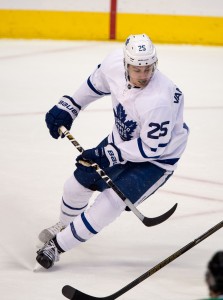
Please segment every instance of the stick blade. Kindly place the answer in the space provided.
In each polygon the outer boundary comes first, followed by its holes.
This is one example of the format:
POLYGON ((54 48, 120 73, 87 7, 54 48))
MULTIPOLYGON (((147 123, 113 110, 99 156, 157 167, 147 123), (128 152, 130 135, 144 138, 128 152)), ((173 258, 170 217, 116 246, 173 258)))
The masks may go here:
POLYGON ((103 298, 93 297, 95 296, 88 295, 78 290, 71 286, 67 285, 65 285, 62 289, 62 294, 67 298, 71 300, 92 300, 103 299, 107 299, 107 297, 103 298))
POLYGON ((157 217, 153 218, 149 218, 145 217, 142 222, 144 222, 142 223, 148 227, 155 226, 160 224, 167 220, 175 211, 177 207, 178 204, 176 203, 172 208, 165 213, 157 217))

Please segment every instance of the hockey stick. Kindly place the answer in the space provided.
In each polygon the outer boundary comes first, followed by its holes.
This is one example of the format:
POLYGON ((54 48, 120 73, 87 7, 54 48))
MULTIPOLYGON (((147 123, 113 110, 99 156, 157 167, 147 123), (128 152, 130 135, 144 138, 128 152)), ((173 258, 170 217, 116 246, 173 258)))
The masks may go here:
MULTIPOLYGON (((87 161, 91 164, 87 164, 92 167, 93 167, 100 176, 107 184, 109 187, 113 189, 116 194, 120 197, 129 208, 142 222, 145 226, 149 227, 157 225, 167 220, 175 211, 177 207, 177 203, 168 211, 165 213, 157 217, 151 218, 145 217, 131 202, 120 190, 99 166, 99 165, 92 161, 87 161)), ((59 129, 61 133, 65 135, 67 137, 81 154, 84 150, 74 137, 71 134, 63 125, 59 129)))
POLYGON ((95 297, 84 293, 68 285, 64 286, 62 290, 62 294, 67 298, 71 300, 113 300, 119 297, 140 283, 152 275, 183 254, 208 237, 214 233, 222 227, 223 227, 223 221, 222 221, 216 225, 200 236, 193 241, 189 243, 185 246, 167 258, 162 261, 139 277, 121 289, 111 295, 104 297, 95 297))

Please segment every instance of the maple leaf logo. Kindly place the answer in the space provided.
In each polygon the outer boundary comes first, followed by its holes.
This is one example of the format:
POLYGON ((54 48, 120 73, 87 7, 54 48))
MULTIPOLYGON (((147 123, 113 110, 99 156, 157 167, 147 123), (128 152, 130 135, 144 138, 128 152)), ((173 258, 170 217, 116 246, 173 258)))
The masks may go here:
POLYGON ((132 120, 126 120, 127 115, 122 105, 120 104, 118 104, 116 108, 116 112, 114 109, 115 123, 116 127, 122 140, 124 141, 128 141, 132 139, 132 134, 136 128, 138 123, 132 120))

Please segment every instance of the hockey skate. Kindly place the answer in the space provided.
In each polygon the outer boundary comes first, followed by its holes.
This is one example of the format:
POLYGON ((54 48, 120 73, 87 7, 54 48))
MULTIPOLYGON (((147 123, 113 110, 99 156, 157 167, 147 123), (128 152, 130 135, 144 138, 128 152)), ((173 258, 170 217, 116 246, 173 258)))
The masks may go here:
POLYGON ((38 237, 39 237, 39 240, 43 243, 45 243, 49 241, 55 237, 57 233, 58 233, 64 229, 65 229, 66 226, 64 225, 59 221, 59 222, 52 226, 41 231, 38 237))
POLYGON ((55 239, 48 241, 42 248, 37 251, 37 255, 36 260, 39 264, 40 265, 46 269, 47 269, 51 268, 54 264, 55 262, 59 261, 59 257, 61 253, 65 252, 60 248, 55 239))

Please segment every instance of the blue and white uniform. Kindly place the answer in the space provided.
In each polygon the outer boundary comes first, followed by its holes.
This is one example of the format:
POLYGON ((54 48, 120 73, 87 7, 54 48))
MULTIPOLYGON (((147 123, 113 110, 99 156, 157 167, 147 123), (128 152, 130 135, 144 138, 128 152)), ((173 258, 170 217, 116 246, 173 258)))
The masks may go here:
MULTIPOLYGON (((184 122, 183 118, 184 96, 180 89, 170 80, 157 69, 146 87, 142 88, 133 87, 126 79, 122 50, 118 50, 109 55, 97 68, 72 96, 73 107, 63 107, 66 111, 83 109, 92 102, 107 95, 111 96, 114 113, 114 125, 111 134, 100 144, 114 143, 121 152, 122 158, 128 162, 124 164, 118 164, 105 171, 131 202, 137 205, 143 201, 165 183, 172 174, 186 146, 188 135, 188 128, 184 122)), ((61 208, 60 221, 69 226, 57 235, 57 240, 62 249, 66 251, 89 239, 110 223, 126 209, 123 202, 99 177, 95 171, 79 165, 74 174, 65 184, 61 208), (87 208, 88 202, 95 189, 101 192, 97 197, 92 206, 87 208)))
POLYGON ((129 88, 125 78, 125 72, 123 62, 123 51, 116 51, 108 56, 103 62, 73 96, 74 100, 83 108, 95 100, 106 95, 111 95, 115 120, 113 130, 108 139, 109 142, 113 142, 121 151, 122 157, 128 161, 137 162, 149 161, 167 170, 174 170, 180 157, 186 146, 188 134, 188 129, 183 120, 183 114, 184 98, 183 94, 178 87, 158 70, 156 70, 148 85, 144 88, 129 88))

